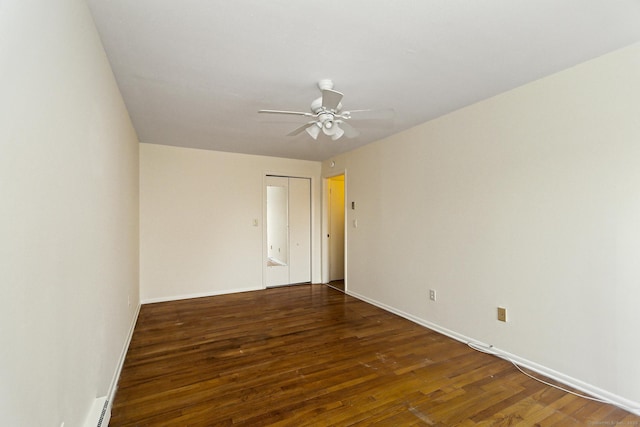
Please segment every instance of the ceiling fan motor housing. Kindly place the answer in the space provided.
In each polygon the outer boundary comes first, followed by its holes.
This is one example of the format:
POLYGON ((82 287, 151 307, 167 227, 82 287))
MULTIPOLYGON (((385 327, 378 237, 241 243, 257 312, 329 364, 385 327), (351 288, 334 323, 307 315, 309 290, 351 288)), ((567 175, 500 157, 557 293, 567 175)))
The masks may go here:
MULTIPOLYGON (((323 110, 323 99, 324 98, 320 97, 311 102, 311 111, 315 114, 317 114, 323 110)), ((342 103, 339 103, 336 108, 335 112, 339 112, 342 108, 342 103)))

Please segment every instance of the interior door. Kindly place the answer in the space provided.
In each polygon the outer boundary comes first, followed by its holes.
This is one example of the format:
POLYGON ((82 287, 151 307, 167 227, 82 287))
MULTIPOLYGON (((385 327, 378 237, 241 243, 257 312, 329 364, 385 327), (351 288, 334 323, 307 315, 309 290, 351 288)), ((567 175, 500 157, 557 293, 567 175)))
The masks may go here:
POLYGON ((289 283, 303 283, 311 281, 311 218, 310 179, 300 178, 289 178, 289 239, 290 257, 289 283))

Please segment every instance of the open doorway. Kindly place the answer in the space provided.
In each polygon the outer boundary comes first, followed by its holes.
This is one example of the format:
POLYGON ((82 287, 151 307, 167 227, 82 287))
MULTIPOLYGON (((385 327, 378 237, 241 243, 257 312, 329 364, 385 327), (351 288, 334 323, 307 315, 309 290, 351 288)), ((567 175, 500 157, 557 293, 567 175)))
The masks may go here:
POLYGON ((345 274, 345 174, 327 178, 327 188, 328 192, 327 197, 328 202, 327 207, 328 231, 327 235, 328 249, 328 285, 344 292, 346 291, 345 274))

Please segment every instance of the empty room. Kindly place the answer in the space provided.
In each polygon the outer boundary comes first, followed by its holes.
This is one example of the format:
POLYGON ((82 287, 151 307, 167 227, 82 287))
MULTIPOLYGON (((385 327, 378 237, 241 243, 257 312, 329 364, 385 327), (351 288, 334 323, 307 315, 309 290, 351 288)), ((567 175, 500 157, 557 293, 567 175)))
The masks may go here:
POLYGON ((33 427, 271 425, 294 426, 640 425, 640 24, 640 2, 633 0, 348 1, 3 0, 0 4, 0 363, 0 425, 33 427))

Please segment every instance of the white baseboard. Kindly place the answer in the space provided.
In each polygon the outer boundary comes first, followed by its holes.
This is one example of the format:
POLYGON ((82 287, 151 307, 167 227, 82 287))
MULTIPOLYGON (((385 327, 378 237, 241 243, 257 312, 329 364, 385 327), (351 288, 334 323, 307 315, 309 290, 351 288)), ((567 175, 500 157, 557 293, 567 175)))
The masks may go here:
POLYGON ((598 387, 536 363, 499 349, 493 349, 501 357, 519 365, 520 366, 543 375, 554 380, 569 386, 598 399, 603 400, 635 414, 640 416, 640 402, 635 402, 598 387))
MULTIPOLYGON (((525 368, 588 394, 598 399, 606 401, 636 415, 640 415, 640 402, 635 402, 595 386, 561 373, 549 368, 494 347, 491 347, 491 351, 496 353, 496 356, 509 360, 525 368)), ((410 314, 396 308, 367 297, 356 292, 346 291, 347 294, 411 321, 446 336, 466 344, 473 343, 489 348, 489 344, 481 342, 410 314)))
MULTIPOLYGON (((133 335, 139 314, 141 306, 139 303, 131 322, 127 338, 123 346, 118 363, 109 388, 107 396, 107 413, 110 418, 111 409, 117 388, 118 383, 125 360, 133 335)), ((106 424, 108 426, 108 419, 106 424)))
POLYGON ((260 290, 265 289, 262 287, 251 287, 249 288, 243 288, 229 289, 218 291, 180 295, 169 296, 165 297, 149 298, 141 300, 141 304, 149 304, 161 302, 175 301, 179 300, 214 296, 228 294, 237 293, 260 290))

